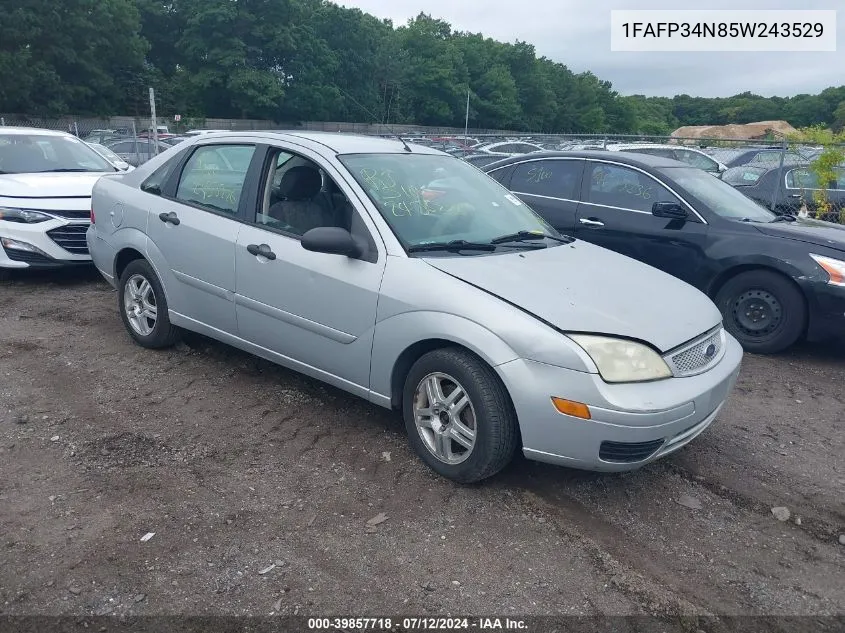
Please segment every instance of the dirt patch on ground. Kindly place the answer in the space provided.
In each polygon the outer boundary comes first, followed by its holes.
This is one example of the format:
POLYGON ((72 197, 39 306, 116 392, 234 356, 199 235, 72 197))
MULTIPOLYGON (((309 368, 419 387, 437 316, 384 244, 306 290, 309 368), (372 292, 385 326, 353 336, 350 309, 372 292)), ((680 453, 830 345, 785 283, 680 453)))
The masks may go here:
POLYGON ((155 353, 134 346, 121 326, 114 293, 92 273, 29 275, 0 285, 0 609, 5 614, 436 614, 449 612, 467 614, 842 614, 845 610, 845 548, 838 539, 845 531, 845 456, 842 423, 845 406, 845 349, 807 345, 781 357, 746 357, 738 387, 717 423, 685 450, 637 472, 618 476, 583 473, 519 460, 498 477, 478 486, 458 486, 433 475, 409 452, 399 418, 358 399, 210 340, 191 336, 181 348, 155 353), (788 507, 790 517, 781 523, 771 510, 788 507), (366 522, 382 512, 388 519, 373 528, 366 522))

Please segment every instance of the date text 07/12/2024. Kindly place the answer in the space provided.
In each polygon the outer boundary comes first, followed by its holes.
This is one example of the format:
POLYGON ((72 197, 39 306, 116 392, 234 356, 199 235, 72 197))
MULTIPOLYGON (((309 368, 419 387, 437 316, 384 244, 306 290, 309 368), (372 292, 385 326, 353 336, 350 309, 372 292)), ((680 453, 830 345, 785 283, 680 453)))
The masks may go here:
POLYGON ((358 631, 372 630, 377 631, 455 630, 495 631, 500 630, 527 630, 527 623, 520 619, 491 617, 457 618, 432 617, 370 618, 335 617, 331 618, 309 618, 307 625, 308 630, 315 631, 339 631, 351 629, 358 631))

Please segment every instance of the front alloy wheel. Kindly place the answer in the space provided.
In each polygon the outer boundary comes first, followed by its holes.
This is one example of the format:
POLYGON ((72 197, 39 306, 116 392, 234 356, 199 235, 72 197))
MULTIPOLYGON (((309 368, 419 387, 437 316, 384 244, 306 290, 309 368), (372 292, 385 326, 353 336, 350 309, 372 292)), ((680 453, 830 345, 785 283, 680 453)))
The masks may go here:
POLYGON ((416 361, 407 374, 402 395, 402 410, 409 441, 416 454, 433 470, 443 476, 461 483, 473 483, 491 476, 503 469, 511 460, 519 444, 518 422, 512 401, 502 381, 491 367, 475 354, 459 347, 445 347, 428 352, 416 361))
POLYGON ((414 419, 417 431, 425 446, 436 458, 444 463, 453 465, 462 463, 471 455, 476 439, 476 418, 474 408, 463 386, 454 378, 444 373, 437 372, 425 376, 419 383, 416 390, 413 407, 414 419))

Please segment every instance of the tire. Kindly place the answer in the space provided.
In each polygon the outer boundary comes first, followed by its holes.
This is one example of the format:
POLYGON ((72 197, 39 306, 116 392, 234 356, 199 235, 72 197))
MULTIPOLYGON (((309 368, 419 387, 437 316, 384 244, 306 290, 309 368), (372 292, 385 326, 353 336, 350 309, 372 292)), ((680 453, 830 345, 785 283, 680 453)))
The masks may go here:
POLYGON ((118 287, 118 298, 120 314, 124 324, 131 337, 141 346, 152 349, 159 349, 172 346, 178 339, 178 329, 170 323, 168 313, 166 298, 160 282, 152 267, 146 260, 136 259, 128 264, 121 276, 118 287), (150 308, 154 308, 155 314, 154 318, 150 316, 150 308))
POLYGON ((801 292, 790 280, 775 272, 763 270, 756 270, 738 274, 727 281, 718 292, 715 302, 723 316, 726 329, 738 340, 747 352, 762 354, 771 354, 783 351, 793 345, 803 334, 807 319, 807 309, 801 292))
POLYGON ((402 411, 410 444, 419 457, 438 474, 460 483, 473 483, 489 477, 502 470, 513 458, 518 443, 518 422, 511 400, 502 382, 488 365, 471 353, 457 348, 444 348, 429 352, 416 361, 407 375, 403 391, 402 411), (432 380, 437 380, 440 388, 436 395, 443 397, 435 407, 430 407, 429 392, 425 385, 432 386, 432 380), (456 400, 451 405, 459 405, 460 411, 448 407, 449 396, 456 400), (459 388, 467 398, 467 403, 460 407, 464 398, 454 392, 459 388), (432 415, 419 415, 419 410, 432 411, 432 415), (473 438, 466 434, 467 429, 475 434, 473 438), (463 443, 453 439, 456 435, 463 439, 463 443), (418 428, 417 417, 422 421, 418 428), (440 415, 434 414, 440 408, 440 415))

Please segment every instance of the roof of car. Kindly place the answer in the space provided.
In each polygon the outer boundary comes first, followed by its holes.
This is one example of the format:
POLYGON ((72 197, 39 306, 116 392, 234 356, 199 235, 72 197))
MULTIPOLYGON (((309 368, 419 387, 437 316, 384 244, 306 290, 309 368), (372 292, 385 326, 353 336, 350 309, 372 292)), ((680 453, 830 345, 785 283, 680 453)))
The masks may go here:
POLYGON ((578 158, 602 160, 608 162, 615 162, 640 167, 660 168, 671 167, 690 167, 685 163, 657 155, 619 152, 612 153, 602 150, 585 150, 581 151, 544 151, 510 157, 496 163, 496 167, 521 161, 525 159, 535 160, 545 158, 578 158))
POLYGON ((72 136, 71 134, 61 131, 30 127, 12 126, 4 126, 0 128, 0 134, 25 135, 62 136, 72 136))
MULTIPOLYGON (((281 130, 271 130, 267 131, 243 131, 215 132, 198 136, 202 141, 236 135, 240 137, 275 138, 292 141, 303 140, 319 144, 339 154, 372 153, 407 153, 404 144, 397 138, 386 138, 355 134, 313 131, 281 130)), ((412 148, 412 152, 418 154, 444 154, 439 150, 410 142, 406 143, 412 148)))
POLYGON ((607 149, 610 150, 620 151, 625 149, 644 148, 667 149, 685 149, 695 151, 702 152, 701 148, 677 144, 667 144, 645 143, 620 143, 618 144, 608 144, 607 149))

